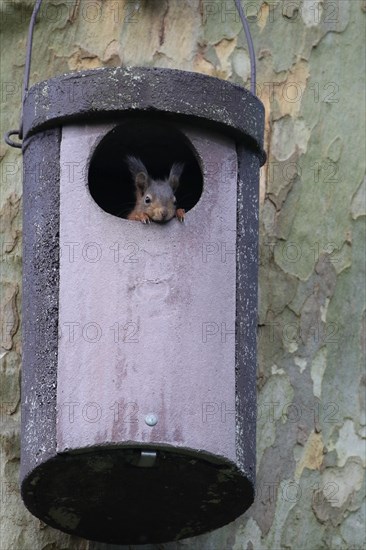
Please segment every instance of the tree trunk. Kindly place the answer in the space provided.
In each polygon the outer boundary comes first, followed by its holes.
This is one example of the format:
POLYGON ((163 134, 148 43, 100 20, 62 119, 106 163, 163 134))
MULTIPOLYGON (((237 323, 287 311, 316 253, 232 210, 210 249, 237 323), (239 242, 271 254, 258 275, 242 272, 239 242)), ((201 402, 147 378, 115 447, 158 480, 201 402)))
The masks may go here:
MULTIPOLYGON (((204 536, 146 548, 238 549, 361 549, 365 543, 362 525, 365 519, 364 496, 365 441, 364 398, 365 263, 364 98, 364 36, 366 3, 362 0, 242 0, 250 22, 258 63, 257 94, 266 107, 265 147, 269 158, 261 173, 260 250, 260 288, 258 344, 257 497, 252 507, 232 524, 204 536)), ((35 30, 31 83, 63 73, 104 66, 158 66, 201 72, 249 86, 250 67, 245 37, 232 1, 225 0, 45 0, 35 30)), ((22 162, 20 150, 0 144, 1 165, 1 397, 1 511, 0 550, 108 550, 110 546, 71 537, 49 527, 30 515, 21 501, 18 484, 20 417, 21 317, 21 252, 22 162)), ((18 126, 27 31, 34 0, 11 0, 0 3, 1 27, 2 108, 1 133, 18 126)))

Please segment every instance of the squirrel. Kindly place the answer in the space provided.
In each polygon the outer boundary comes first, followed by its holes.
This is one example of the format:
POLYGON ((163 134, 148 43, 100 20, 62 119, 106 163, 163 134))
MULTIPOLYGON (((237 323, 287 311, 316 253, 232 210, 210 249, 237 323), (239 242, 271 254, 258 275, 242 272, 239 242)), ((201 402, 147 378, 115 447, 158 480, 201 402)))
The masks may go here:
POLYGON ((132 156, 127 156, 127 163, 135 184, 135 193, 136 201, 133 210, 128 214, 127 219, 134 220, 147 224, 151 221, 164 223, 176 216, 180 222, 183 222, 185 217, 185 210, 176 206, 176 200, 174 193, 179 185, 184 166, 182 163, 174 163, 167 178, 163 180, 157 179, 152 179, 149 175, 145 166, 141 160, 132 156))

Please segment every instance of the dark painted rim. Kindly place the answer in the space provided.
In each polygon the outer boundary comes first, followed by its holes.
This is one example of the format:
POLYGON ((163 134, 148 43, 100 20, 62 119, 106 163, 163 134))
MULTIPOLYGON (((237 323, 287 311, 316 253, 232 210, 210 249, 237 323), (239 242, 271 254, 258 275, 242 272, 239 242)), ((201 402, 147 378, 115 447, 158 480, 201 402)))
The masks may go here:
POLYGON ((80 120, 93 122, 120 117, 127 114, 146 115, 166 118, 181 117, 200 124, 220 126, 248 144, 260 158, 262 165, 266 159, 263 149, 264 119, 264 108, 259 99, 246 89, 238 85, 213 77, 201 74, 173 69, 149 68, 142 67, 126 68, 104 68, 67 74, 38 83, 29 90, 24 105, 24 138, 45 129, 80 120))
POLYGON ((134 466, 129 457, 136 448, 95 449, 86 453, 60 454, 36 467, 22 482, 22 498, 31 513, 56 529, 87 539, 112 544, 126 544, 161 543, 199 535, 221 527, 232 521, 245 512, 254 500, 254 490, 251 481, 231 461, 212 462, 197 454, 187 454, 158 448, 158 452, 157 465, 149 468, 134 466))

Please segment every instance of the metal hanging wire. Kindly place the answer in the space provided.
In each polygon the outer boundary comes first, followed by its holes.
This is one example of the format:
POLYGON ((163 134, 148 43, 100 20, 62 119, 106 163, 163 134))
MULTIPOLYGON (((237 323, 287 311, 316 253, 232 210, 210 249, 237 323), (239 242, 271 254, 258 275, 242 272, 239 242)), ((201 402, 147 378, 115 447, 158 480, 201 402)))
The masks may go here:
POLYGON ((248 22, 240 1, 241 0, 234 0, 239 15, 243 26, 248 46, 250 61, 251 74, 250 87, 251 93, 256 96, 256 61, 254 47, 252 39, 248 22))
MULTIPOLYGON (((5 142, 9 145, 16 148, 22 148, 22 143, 11 140, 11 136, 17 135, 21 141, 23 137, 23 107, 26 96, 28 92, 30 75, 32 50, 34 28, 37 16, 43 0, 37 0, 33 10, 30 22, 28 34, 25 64, 22 93, 22 109, 19 130, 11 130, 5 133, 4 138, 5 142)), ((234 0, 235 4, 237 10, 243 26, 248 46, 250 61, 251 73, 250 86, 250 90, 253 95, 256 95, 256 63, 254 47, 248 22, 241 4, 241 0, 234 0)))
POLYGON ((43 0, 37 0, 33 10, 29 27, 27 42, 27 46, 24 72, 22 94, 22 102, 21 113, 20 126, 19 130, 11 130, 6 133, 4 137, 6 143, 11 146, 17 148, 21 148, 23 144, 14 141, 9 137, 13 135, 18 135, 19 139, 22 139, 23 127, 23 107, 26 95, 28 91, 30 74, 33 37, 34 28, 37 16, 41 6, 43 0))

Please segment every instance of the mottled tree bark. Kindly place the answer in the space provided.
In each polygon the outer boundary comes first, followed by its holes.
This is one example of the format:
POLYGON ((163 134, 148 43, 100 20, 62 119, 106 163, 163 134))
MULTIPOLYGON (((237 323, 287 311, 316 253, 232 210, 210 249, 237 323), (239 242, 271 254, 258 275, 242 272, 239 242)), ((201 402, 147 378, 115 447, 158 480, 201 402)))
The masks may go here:
MULTIPOLYGON (((364 56, 365 0, 242 0, 250 21, 258 62, 258 94, 266 108, 266 148, 269 158, 261 174, 260 249, 260 295, 258 325, 258 378, 257 499, 249 511, 228 526, 204 536, 159 546, 163 548, 224 549, 361 549, 365 542, 362 525, 365 519, 364 482, 365 454, 365 376, 362 368, 365 357, 365 261, 364 56)), ((250 67, 244 35, 232 1, 220 0, 44 0, 35 33, 31 79, 33 83, 61 73, 105 66, 130 65, 172 67, 205 73, 249 86, 250 67)), ((21 501, 18 484, 19 454, 21 339, 21 255, 22 165, 21 152, 1 144, 1 363, 0 370, 1 442, 0 467, 1 485, 0 550, 59 550, 64 549, 107 550, 108 546, 70 537, 45 525, 30 515, 21 501)), ((27 29, 34 0, 11 0, 0 3, 1 27, 2 110, 1 132, 18 126, 27 29)))

